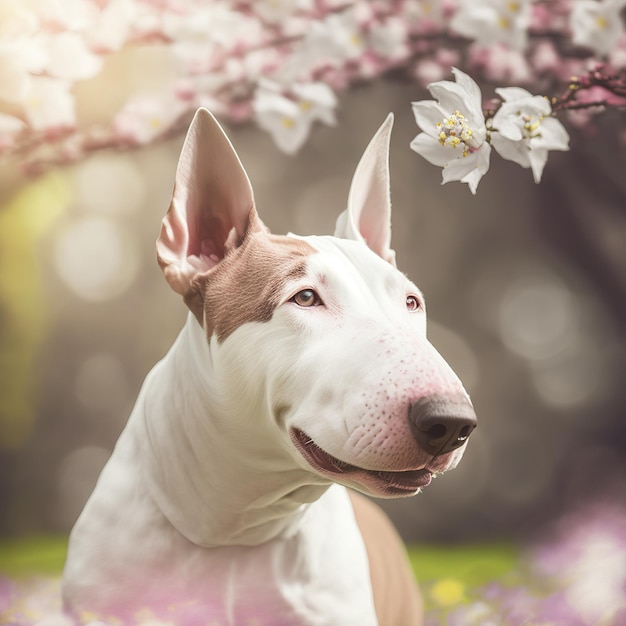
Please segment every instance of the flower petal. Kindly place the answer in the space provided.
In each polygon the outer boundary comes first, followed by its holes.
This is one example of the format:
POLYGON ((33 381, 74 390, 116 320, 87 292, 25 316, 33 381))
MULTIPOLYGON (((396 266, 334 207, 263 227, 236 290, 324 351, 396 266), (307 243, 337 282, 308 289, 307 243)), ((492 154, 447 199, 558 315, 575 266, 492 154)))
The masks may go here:
POLYGON ((475 81, 466 74, 456 68, 451 68, 458 82, 446 81, 439 81, 431 84, 427 87, 431 93, 439 102, 443 111, 449 114, 459 111, 466 117, 470 126, 476 130, 484 126, 484 116, 482 110, 482 98, 480 89, 475 81))
POLYGON ((427 101, 412 102, 412 108, 416 122, 420 129, 432 137, 437 138, 440 132, 436 125, 442 122, 446 116, 438 103, 432 100, 427 101))
POLYGON ((556 150, 565 151, 569 150, 569 135, 567 131, 560 121, 554 118, 550 117, 543 120, 541 126, 541 136, 536 139, 534 145, 550 150, 556 150))
POLYGON ((520 99, 524 98, 533 97, 531 93, 524 89, 519 87, 506 87, 502 88, 496 88, 495 92, 505 101, 520 99))
POLYGON ((468 102, 472 107, 471 113, 476 116, 479 120, 483 121, 484 117, 482 109, 482 95, 478 84, 467 74, 453 66, 452 71, 456 79, 456 81, 467 94, 469 102, 468 102))
POLYGON ((450 146, 441 146, 438 140, 425 133, 421 133, 413 139, 410 145, 411 149, 419 154, 430 163, 437 166, 442 167, 458 157, 459 152, 450 146))
POLYGON ((481 147, 467 157, 456 159, 448 164, 444 169, 442 173, 442 184, 457 180, 467 183, 473 195, 475 194, 479 182, 482 177, 489 169, 489 161, 491 148, 488 143, 483 143, 481 147))
POLYGON ((500 133, 494 133, 491 139, 491 143, 493 147, 502 158, 512 161, 525 168, 530 167, 530 156, 529 158, 530 149, 525 141, 512 139, 500 133))

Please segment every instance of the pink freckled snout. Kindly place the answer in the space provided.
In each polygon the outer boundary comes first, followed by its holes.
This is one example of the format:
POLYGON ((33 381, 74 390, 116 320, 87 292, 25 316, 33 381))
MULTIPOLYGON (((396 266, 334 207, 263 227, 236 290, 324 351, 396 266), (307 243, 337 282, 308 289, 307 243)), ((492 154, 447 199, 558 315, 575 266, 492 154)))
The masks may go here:
POLYGON ((409 421, 412 434, 418 445, 425 452, 434 456, 439 456, 451 452, 464 445, 477 424, 476 416, 473 408, 466 396, 460 395, 453 396, 432 396, 422 397, 409 407, 409 421))

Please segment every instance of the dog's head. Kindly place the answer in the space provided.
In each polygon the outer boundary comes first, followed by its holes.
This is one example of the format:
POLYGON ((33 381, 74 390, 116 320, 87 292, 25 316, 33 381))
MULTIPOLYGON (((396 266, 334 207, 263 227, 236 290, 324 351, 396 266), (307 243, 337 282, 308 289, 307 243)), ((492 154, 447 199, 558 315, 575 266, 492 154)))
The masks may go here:
POLYGON ((339 216, 334 236, 278 236, 270 234, 258 216, 250 183, 234 149, 210 112, 200 108, 191 125, 180 158, 172 202, 157 243, 158 260, 171 287, 180 294, 205 332, 214 363, 219 363, 221 394, 236 399, 242 416, 233 415, 228 429, 236 431, 241 418, 249 443, 271 455, 270 438, 298 466, 319 476, 383 498, 412 495, 430 482, 432 474, 455 467, 464 452, 466 440, 477 423, 471 403, 458 378, 426 338, 426 317, 422 293, 395 267, 395 255, 390 246, 390 207, 388 155, 392 116, 386 120, 368 146, 356 170, 350 190, 347 209, 339 216))

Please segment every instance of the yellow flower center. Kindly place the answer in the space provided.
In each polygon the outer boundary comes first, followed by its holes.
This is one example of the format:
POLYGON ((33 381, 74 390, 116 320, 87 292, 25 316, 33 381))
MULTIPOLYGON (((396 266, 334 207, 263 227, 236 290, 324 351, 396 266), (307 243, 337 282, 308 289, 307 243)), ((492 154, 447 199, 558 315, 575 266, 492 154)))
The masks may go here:
POLYGON ((449 146, 453 148, 459 148, 462 152, 463 157, 470 155, 469 142, 471 141, 474 131, 468 126, 464 115, 457 110, 449 117, 436 125, 439 132, 438 138, 439 142, 442 147, 449 146))
POLYGON ((543 115, 535 116, 518 112, 517 115, 522 117, 523 125, 523 135, 525 139, 541 138, 541 134, 540 127, 544 117, 543 115))
POLYGON ((283 117, 281 121, 282 121, 282 124, 285 128, 290 129, 295 125, 295 120, 289 117, 283 117))
POLYGON ((596 24, 600 30, 605 30, 608 26, 608 22, 606 18, 602 16, 597 16, 595 19, 596 24))

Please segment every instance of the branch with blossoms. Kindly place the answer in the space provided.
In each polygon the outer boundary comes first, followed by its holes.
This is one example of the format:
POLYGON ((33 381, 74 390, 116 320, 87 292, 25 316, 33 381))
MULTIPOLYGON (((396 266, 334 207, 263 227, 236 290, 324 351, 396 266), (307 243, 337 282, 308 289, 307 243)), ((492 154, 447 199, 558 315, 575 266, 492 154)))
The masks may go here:
MULTIPOLYGON (((198 106, 206 106, 221 118, 234 123, 252 121, 269 133, 279 148, 292 155, 302 147, 317 123, 335 125, 342 90, 392 72, 422 86, 444 84, 452 66, 461 68, 481 83, 502 85, 496 92, 501 100, 497 110, 476 116, 477 134, 466 144, 467 159, 479 152, 482 159, 489 148, 532 169, 536 179, 541 175, 545 153, 567 144, 553 117, 556 113, 573 126, 591 125, 595 116, 610 108, 624 108, 626 41, 623 14, 626 0, 390 0, 217 0, 213 2, 134 0, 67 0, 63 3, 22 3, 0 0, 0 156, 17 161, 27 173, 37 173, 49 166, 74 162, 97 150, 138 148, 181 132, 198 106), (85 120, 82 95, 104 75, 112 60, 141 49, 159 49, 174 70, 164 79, 130 92, 98 122, 85 120), (537 93, 554 93, 567 84, 566 93, 540 105, 525 88, 537 93), (531 98, 517 120, 505 115, 520 98, 531 98), (479 140, 488 147, 478 151, 479 140)), ((462 161, 447 166, 444 176, 453 180, 462 161)), ((444 139, 444 153, 454 141, 444 139)))
POLYGON ((427 87, 436 100, 413 102, 413 110, 417 124, 422 131, 411 143, 411 148, 432 164, 443 167, 443 183, 458 181, 467 183, 472 193, 476 193, 478 183, 489 168, 492 146, 501 157, 531 169, 535 183, 539 184, 550 150, 564 151, 569 149, 569 135, 565 128, 555 116, 555 112, 591 110, 596 107, 607 107, 610 103, 617 107, 626 107, 626 72, 607 76, 599 66, 581 78, 572 78, 567 90, 562 96, 549 98, 531 93, 520 87, 495 88, 495 92, 501 98, 495 105, 483 111, 481 90, 473 79, 458 69, 452 68, 457 82, 438 81, 427 87))

